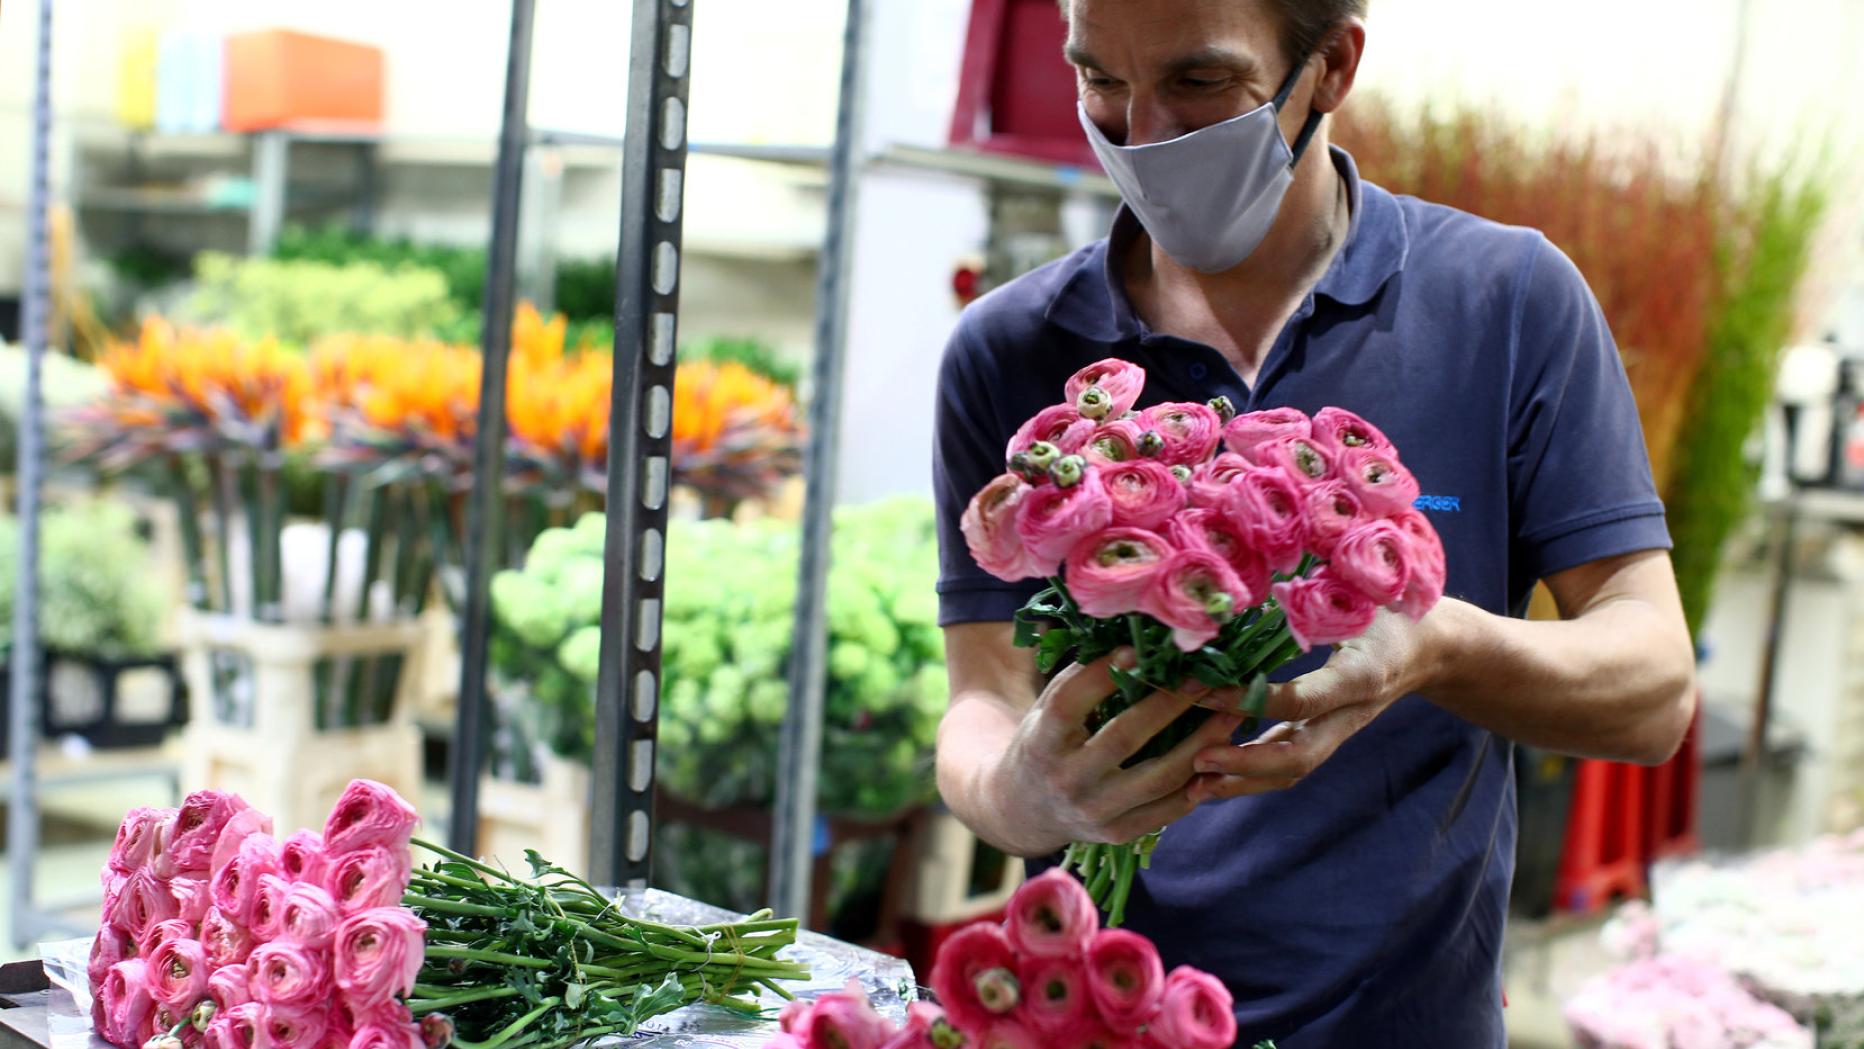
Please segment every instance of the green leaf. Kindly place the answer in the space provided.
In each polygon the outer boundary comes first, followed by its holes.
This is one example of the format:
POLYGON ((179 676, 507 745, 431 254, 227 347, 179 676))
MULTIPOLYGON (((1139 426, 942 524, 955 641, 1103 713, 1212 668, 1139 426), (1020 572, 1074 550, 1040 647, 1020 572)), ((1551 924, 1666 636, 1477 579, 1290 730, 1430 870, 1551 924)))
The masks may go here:
POLYGON ((670 972, 657 987, 651 988, 645 984, 637 986, 629 1010, 628 1029, 625 1033, 632 1034, 642 1022, 680 1007, 684 1004, 684 991, 680 980, 670 972))
POLYGON ((1033 647, 1039 639, 1039 627, 1034 618, 1027 615, 1028 610, 1024 609, 1017 612, 1014 621, 1014 629, 1013 642, 1016 647, 1033 647))
POLYGON ((1251 682, 1242 703, 1242 710, 1252 719, 1261 717, 1266 700, 1267 680, 1266 676, 1258 674, 1251 682))
POLYGON ((565 985, 563 992, 563 1005, 566 1009, 573 1010, 580 1009, 588 989, 586 985, 579 983, 570 983, 565 985))
POLYGON ((1063 659, 1074 646, 1074 636, 1072 632, 1062 628, 1054 628, 1042 634, 1037 644, 1037 665, 1040 672, 1046 674, 1052 671, 1063 659))

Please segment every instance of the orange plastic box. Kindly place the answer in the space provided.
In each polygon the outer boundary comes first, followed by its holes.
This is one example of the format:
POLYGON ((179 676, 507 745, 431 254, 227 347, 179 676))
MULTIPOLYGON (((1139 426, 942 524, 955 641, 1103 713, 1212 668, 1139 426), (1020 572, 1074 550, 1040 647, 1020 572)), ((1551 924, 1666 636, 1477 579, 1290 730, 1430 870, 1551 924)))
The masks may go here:
POLYGON ((379 125, 383 115, 384 56, 380 48, 288 30, 268 30, 231 35, 226 39, 223 123, 231 131, 261 130, 301 122, 332 122, 361 125, 379 125))

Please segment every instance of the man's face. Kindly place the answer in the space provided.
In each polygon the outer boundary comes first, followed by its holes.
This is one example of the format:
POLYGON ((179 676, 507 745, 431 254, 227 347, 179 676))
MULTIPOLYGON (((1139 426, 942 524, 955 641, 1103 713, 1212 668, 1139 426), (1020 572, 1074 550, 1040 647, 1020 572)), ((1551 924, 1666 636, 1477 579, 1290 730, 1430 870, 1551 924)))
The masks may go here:
MULTIPOLYGON (((1072 0, 1067 56, 1077 70, 1081 97, 1089 116, 1112 143, 1134 146, 1169 140, 1245 113, 1271 101, 1289 71, 1280 47, 1278 17, 1259 0, 1072 0)), ((1306 113, 1305 101, 1313 85, 1301 84, 1284 110, 1284 136, 1292 139, 1306 113)))

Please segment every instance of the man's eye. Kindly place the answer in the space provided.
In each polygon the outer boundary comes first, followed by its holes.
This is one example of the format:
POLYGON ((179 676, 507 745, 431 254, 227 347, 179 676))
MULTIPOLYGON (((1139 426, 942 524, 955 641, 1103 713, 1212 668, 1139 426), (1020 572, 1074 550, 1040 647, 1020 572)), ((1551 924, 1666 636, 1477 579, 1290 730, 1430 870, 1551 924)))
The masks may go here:
POLYGON ((1087 85, 1096 88, 1109 88, 1114 86, 1118 83, 1116 79, 1103 74, 1091 73, 1082 73, 1082 79, 1087 85))
POLYGON ((1227 78, 1194 77, 1183 77, 1180 83, 1189 90, 1215 90, 1226 86, 1229 82, 1227 78))

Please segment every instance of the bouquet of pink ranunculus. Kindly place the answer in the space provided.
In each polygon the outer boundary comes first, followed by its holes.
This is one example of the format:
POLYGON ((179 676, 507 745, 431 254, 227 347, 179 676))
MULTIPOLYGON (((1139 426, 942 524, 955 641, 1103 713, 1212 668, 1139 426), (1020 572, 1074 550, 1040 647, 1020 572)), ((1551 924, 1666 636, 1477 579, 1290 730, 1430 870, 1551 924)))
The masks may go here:
POLYGON ((1024 884, 1010 901, 1004 923, 982 922, 961 929, 940 947, 930 982, 939 1004, 915 1003, 898 1029, 878 1014, 858 986, 806 1003, 793 1003, 781 1014, 782 1032, 765 1049, 1166 1049, 1230 1049, 1238 1036, 1230 993, 1216 977, 1185 966, 1166 974, 1154 943, 1131 931, 1100 928, 1095 905, 1075 878, 1053 870, 1024 884))
POLYGON ((395 791, 377 782, 356 779, 344 791, 321 834, 303 829, 277 842, 269 818, 229 792, 200 791, 178 809, 137 808, 126 815, 103 873, 105 901, 88 968, 95 1032, 123 1049, 388 1049, 558 1049, 595 1036, 632 1033, 641 1021, 693 1002, 707 1001, 755 1012, 759 1006, 736 996, 807 974, 775 953, 795 941, 796 923, 757 916, 740 923, 696 930, 631 919, 582 880, 530 853, 531 881, 411 837, 419 816, 395 791), (440 857, 425 868, 412 866, 411 845, 440 857))
MULTIPOLYGON (((1038 668, 1046 675, 1067 660, 1088 663, 1127 645, 1137 650, 1136 666, 1112 670, 1112 692, 1086 727, 1092 732, 1143 697, 1193 680, 1211 688, 1245 688, 1244 712, 1259 716, 1269 674, 1304 651, 1358 637, 1383 607, 1420 619, 1442 596, 1446 568, 1442 545, 1432 525, 1413 506, 1420 489, 1390 441, 1373 424, 1341 408, 1324 408, 1312 417, 1288 407, 1237 415, 1227 398, 1133 410, 1146 383, 1143 368, 1110 358, 1078 371, 1067 383, 1065 402, 1043 410, 1016 431, 1006 450, 1007 470, 977 493, 960 522, 971 553, 982 569, 1008 582, 1041 577, 1050 581, 1017 615, 1016 644, 1035 648, 1038 668)), ((1116 927, 1121 923, 1132 881, 1158 841, 1157 833, 1120 845, 1076 843, 1065 858, 1116 927)), ((1209 713, 1195 708, 1132 758, 1133 764, 1164 753, 1195 731, 1209 713)))

